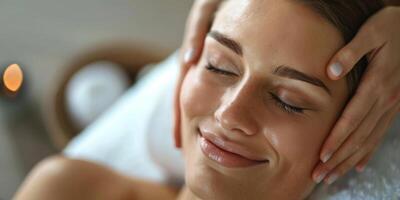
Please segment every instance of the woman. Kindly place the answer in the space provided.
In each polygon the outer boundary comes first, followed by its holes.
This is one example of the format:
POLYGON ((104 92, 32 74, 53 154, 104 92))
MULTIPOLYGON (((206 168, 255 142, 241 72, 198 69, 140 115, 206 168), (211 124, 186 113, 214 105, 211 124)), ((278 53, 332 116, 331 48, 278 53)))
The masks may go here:
MULTIPOLYGON (((371 59, 363 79, 360 84, 356 95, 351 99, 326 140, 321 151, 320 158, 322 162, 315 168, 314 175, 315 180, 322 176, 343 175, 355 166, 358 172, 363 171, 367 163, 371 158, 385 134, 386 129, 393 119, 389 116, 400 102, 400 72, 399 67, 400 61, 397 54, 400 49, 400 37, 399 39, 400 26, 396 26, 400 17, 400 8, 392 6, 400 6, 400 0, 384 0, 386 5, 393 5, 385 8, 370 18, 360 29, 355 37, 335 54, 327 66, 327 74, 333 81, 345 77, 362 57, 374 51, 375 56, 371 59), (376 143, 370 146, 364 144, 376 143), (381 88, 375 88, 378 84, 381 88), (377 94, 371 97, 372 93, 377 94), (360 158, 359 154, 364 154, 360 158)), ((222 0, 196 0, 187 21, 186 31, 181 51, 182 53, 181 60, 183 74, 191 64, 197 62, 203 48, 204 37, 208 31, 213 14, 222 0)))
MULTIPOLYGON (((324 67, 336 50, 350 40, 365 18, 381 7, 377 1, 365 3, 355 1, 342 3, 348 8, 337 6, 341 2, 299 1, 238 1, 226 3, 217 16, 205 43, 204 51, 198 64, 189 69, 184 81, 180 96, 181 124, 182 134, 176 136, 178 144, 182 141, 186 172, 186 196, 196 196, 202 199, 272 199, 304 199, 314 187, 311 177, 312 169, 318 161, 318 152, 331 127, 339 115, 348 98, 350 98, 366 64, 362 63, 344 80, 333 82, 325 75, 324 67), (347 18, 337 20, 339 12, 347 18), (353 12, 353 18, 345 12, 353 12), (332 16, 335 11, 338 15, 332 16)), ((332 181, 337 177, 331 177, 328 182, 332 181)))
MULTIPOLYGON (((204 51, 198 64, 191 67, 184 80, 179 103, 181 112, 180 131, 175 137, 177 146, 181 146, 185 160, 186 183, 179 195, 179 199, 304 199, 310 194, 315 185, 311 177, 312 170, 319 159, 318 152, 331 127, 341 112, 348 98, 352 95, 366 64, 361 62, 355 70, 345 79, 333 83, 325 74, 323 66, 327 63, 334 52, 350 40, 363 21, 381 7, 380 1, 356 1, 341 3, 337 1, 284 1, 280 0, 252 1, 227 1, 217 16, 206 41, 204 51), (354 15, 341 15, 334 10, 346 10, 354 15)), ((118 175, 111 171, 89 163, 61 158, 54 158, 38 167, 24 185, 16 199, 118 199, 175 198, 176 192, 166 187, 131 179, 118 175)))

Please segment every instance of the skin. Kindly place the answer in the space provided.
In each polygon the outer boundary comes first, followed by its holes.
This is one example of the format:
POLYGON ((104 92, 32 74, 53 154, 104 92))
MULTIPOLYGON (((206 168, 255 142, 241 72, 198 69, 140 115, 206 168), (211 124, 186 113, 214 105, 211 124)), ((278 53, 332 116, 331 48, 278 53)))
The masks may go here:
POLYGON ((361 27, 360 31, 354 39, 337 53, 332 59, 330 63, 339 63, 343 68, 343 73, 338 77, 333 76, 332 73, 328 73, 333 80, 337 80, 344 77, 352 68, 357 61, 364 55, 368 55, 370 62, 366 72, 361 81, 355 95, 348 104, 323 146, 320 157, 323 162, 318 165, 314 172, 314 177, 318 177, 325 178, 326 183, 331 183, 355 166, 357 171, 362 172, 368 161, 376 150, 383 139, 387 130, 390 126, 400 110, 400 57, 397 55, 400 50, 400 39, 398 36, 400 32, 400 7, 396 7, 390 6, 380 11, 373 16, 361 27))
MULTIPOLYGON (((317 183, 324 178, 326 183, 331 183, 349 171, 355 166, 358 172, 362 172, 381 142, 388 128, 400 110, 400 72, 399 68, 400 60, 397 54, 400 49, 400 26, 393 26, 400 20, 400 8, 392 6, 400 6, 400 0, 387 0, 385 5, 390 5, 371 17, 361 28, 353 40, 334 54, 326 68, 326 72, 331 80, 338 80, 344 78, 362 56, 369 55, 370 63, 357 91, 332 129, 321 150, 320 155, 321 163, 315 168, 313 176, 317 183), (342 73, 338 76, 332 73, 329 67, 336 63, 342 67, 342 73), (382 86, 378 88, 374 86, 382 86)), ((185 75, 192 64, 196 64, 203 50, 204 39, 212 21, 214 13, 222 0, 196 0, 187 21, 186 31, 181 50, 181 78, 185 75)), ((178 135, 180 131, 180 119, 179 100, 179 89, 175 96, 175 122, 174 130, 178 135)), ((177 89, 181 87, 183 79, 179 79, 177 89)))
MULTIPOLYGON (((224 126, 220 125, 219 130, 228 129, 233 126, 237 131, 224 131, 234 139, 256 148, 258 153, 267 155, 271 161, 271 165, 267 168, 243 173, 226 169, 208 160, 204 161, 197 149, 184 148, 185 156, 194 156, 187 159, 189 187, 184 187, 178 198, 185 199, 196 199, 204 194, 203 187, 198 187, 202 180, 218 188, 220 182, 226 183, 228 179, 233 181, 227 183, 230 187, 217 190, 235 193, 232 188, 242 191, 247 188, 246 193, 258 198, 262 195, 272 195, 274 200, 282 194, 287 196, 278 199, 294 199, 306 196, 314 185, 308 178, 311 164, 301 161, 305 155, 318 157, 317 151, 329 129, 323 128, 324 124, 329 127, 334 121, 343 105, 343 100, 346 95, 344 83, 330 81, 324 74, 324 69, 319 70, 328 57, 343 45, 333 27, 326 24, 320 18, 318 30, 331 31, 322 34, 331 40, 318 38, 318 32, 310 33, 300 27, 296 27, 296 34, 300 34, 303 39, 313 40, 299 50, 295 47, 300 45, 303 41, 288 37, 275 48, 274 60, 266 60, 267 53, 272 53, 268 49, 258 52, 257 48, 273 47, 275 41, 269 41, 270 45, 262 46, 261 43, 251 44, 249 30, 255 26, 250 26, 249 21, 243 20, 235 22, 251 27, 241 32, 229 32, 229 26, 217 27, 220 31, 241 42, 244 49, 244 57, 238 59, 232 52, 209 38, 206 49, 222 52, 223 58, 236 63, 235 67, 242 67, 245 76, 236 79, 237 87, 224 83, 222 88, 208 85, 200 81, 212 77, 219 79, 213 79, 217 84, 220 77, 210 72, 207 77, 201 76, 206 74, 202 65, 193 66, 186 80, 199 80, 185 84, 187 94, 182 93, 182 107, 188 106, 184 113, 184 118, 188 123, 181 124, 187 129, 183 138, 185 147, 194 142, 194 127, 201 122, 208 126, 219 124, 212 120, 215 112, 218 117, 224 116, 224 126), (312 104, 321 109, 310 111, 306 117, 285 113, 268 99, 265 103, 260 103, 261 99, 253 98, 251 94, 265 94, 264 90, 258 93, 260 82, 267 90, 275 87, 274 83, 278 83, 278 91, 285 91, 278 94, 288 94, 287 99, 292 98, 290 87, 299 92, 293 95, 302 97, 303 90, 313 98, 319 97, 318 103, 312 104), (332 90, 332 98, 327 101, 323 100, 324 93, 318 88, 301 82, 272 76, 269 69, 276 63, 290 65, 321 79, 332 90), (221 93, 208 91, 212 98, 206 97, 208 104, 195 104, 188 100, 202 94, 190 93, 207 87, 212 90, 225 91, 222 99, 221 93), (243 112, 242 108, 254 109, 256 103, 265 109, 258 109, 253 112, 243 112), (308 148, 301 148, 305 151, 301 154, 295 151, 300 142, 308 148), (310 45, 326 50, 317 52, 307 51, 310 45), (249 177, 259 180, 258 174, 267 176, 263 181, 254 183, 249 177), (267 182, 280 174, 284 178, 278 180, 273 184, 267 182), (257 131, 243 128, 252 123, 257 125, 257 131), (311 126, 306 120, 315 120, 316 116, 320 117, 311 126), (247 118, 235 118, 235 113, 240 113, 247 118), (237 94, 248 94, 240 96, 225 92, 229 89, 237 94), (277 120, 282 118, 291 120, 283 124, 277 120), (293 185, 294 181, 302 181, 301 187, 293 185), (199 105, 209 108, 203 111, 197 109, 199 105), (255 117, 249 113, 259 112, 260 116, 255 117), (262 127, 259 120, 268 120, 262 127), (208 173, 212 173, 214 178, 207 179, 208 173), (244 133, 253 133, 244 139, 244 133), (293 44, 291 49, 285 49, 289 44, 293 44), (286 189, 279 188, 287 182, 286 189), (192 164, 194 159, 199 159, 198 163, 192 164), (286 50, 284 56, 279 56, 281 52, 286 50), (319 57, 309 58, 316 53, 319 57), (205 166, 199 171, 198 165, 205 166), (250 53, 255 58, 248 59, 250 53), (310 137, 308 141, 303 141, 305 137, 310 137), (292 162, 297 159, 301 164, 292 162), (198 180, 192 180, 202 174, 198 180), (319 39, 325 43, 318 44, 319 39), (241 182, 240 187, 234 184, 241 182), (267 130, 261 131, 268 125, 267 130), (294 125, 299 128, 293 130, 294 125), (289 168, 295 164, 296 168, 289 168), (293 142, 295 137, 298 142, 293 142), (270 190, 269 194, 264 193, 270 190)), ((51 199, 174 199, 178 194, 176 189, 161 185, 125 177, 107 168, 88 162, 68 159, 61 156, 55 156, 47 159, 35 167, 17 193, 14 199, 38 199, 42 200, 51 199)), ((310 23, 318 21, 318 17, 306 9, 292 6, 300 15, 289 19, 310 23)), ((242 7, 241 12, 226 12, 233 14, 237 17, 241 14, 247 17, 262 16, 262 14, 245 14, 250 7, 242 7)), ((265 32, 265 24, 257 24, 255 33, 265 32)), ((390 49, 396 48, 396 45, 390 45, 390 49)), ((284 12, 279 14, 289 14, 294 12, 284 12)), ((268 32, 269 36, 274 36, 273 32, 268 32)), ((224 194, 209 193, 215 196, 224 194)), ((263 14, 271 15, 271 11, 263 14)), ((313 158, 308 162, 314 162, 313 158)), ((241 193, 234 197, 240 197, 241 193)), ((246 195, 246 199, 252 198, 246 195)), ((281 30, 280 35, 285 32, 281 30)), ((394 35, 395 30, 390 34, 394 35)), ((286 26, 285 30, 289 32, 286 26)))
POLYGON ((72 200, 111 200, 136 200, 134 199, 147 200, 160 199, 171 200, 175 199, 178 194, 178 189, 138 179, 127 177, 117 173, 109 168, 85 161, 69 159, 59 155, 47 158, 39 163, 30 173, 15 195, 14 200, 72 200))
POLYGON ((344 45, 343 40, 334 26, 308 8, 290 1, 275 0, 261 1, 241 1, 228 1, 219 12, 211 29, 239 43, 243 49, 243 56, 238 55, 209 35, 206 39, 203 53, 197 65, 191 67, 184 78, 180 95, 181 123, 182 134, 176 136, 176 142, 182 144, 183 154, 185 158, 186 179, 187 187, 182 194, 182 199, 198 198, 203 199, 303 199, 309 194, 315 185, 311 177, 312 170, 319 160, 319 150, 342 109, 348 94, 345 80, 331 81, 325 72, 325 66, 336 51, 344 45), (250 168, 231 169, 223 166, 205 156, 200 148, 198 130, 207 129, 228 140, 243 146, 260 156, 268 157, 269 163, 250 168), (280 65, 285 65, 321 80, 331 91, 330 95, 321 88, 305 82, 275 75, 271 73, 280 65), (271 92, 287 103, 299 107, 308 108, 302 113, 288 113, 272 99, 271 92), (230 73, 230 75, 215 72, 206 68, 208 62, 219 69, 230 73))

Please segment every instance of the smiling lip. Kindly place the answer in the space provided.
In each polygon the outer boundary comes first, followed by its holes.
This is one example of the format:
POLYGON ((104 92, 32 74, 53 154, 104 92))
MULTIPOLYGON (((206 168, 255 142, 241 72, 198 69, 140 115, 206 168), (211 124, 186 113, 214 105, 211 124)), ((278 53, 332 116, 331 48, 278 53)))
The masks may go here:
POLYGON ((245 156, 242 154, 249 154, 239 148, 234 148, 235 146, 233 144, 211 135, 207 133, 205 134, 199 130, 199 137, 200 147, 205 156, 218 163, 226 167, 231 168, 248 167, 268 163, 268 159, 261 159, 253 158, 254 156, 251 158, 247 157, 250 155, 245 156))

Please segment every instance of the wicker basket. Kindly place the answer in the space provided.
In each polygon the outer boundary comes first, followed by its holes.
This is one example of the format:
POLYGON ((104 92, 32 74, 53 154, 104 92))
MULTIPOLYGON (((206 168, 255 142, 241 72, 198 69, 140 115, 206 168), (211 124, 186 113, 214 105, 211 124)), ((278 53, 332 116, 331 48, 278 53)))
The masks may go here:
POLYGON ((70 118, 66 109, 65 94, 66 86, 71 77, 84 66, 97 61, 106 60, 117 64, 123 68, 129 76, 132 84, 134 83, 137 75, 141 68, 147 64, 159 62, 168 55, 168 51, 159 51, 160 48, 149 48, 149 45, 143 45, 133 44, 129 45, 125 43, 119 45, 114 43, 113 45, 107 45, 102 47, 98 47, 94 50, 81 53, 80 56, 75 59, 64 68, 65 70, 61 78, 55 83, 44 103, 44 117, 45 125, 52 141, 57 149, 62 150, 74 136, 80 133, 82 130, 75 126, 70 118))

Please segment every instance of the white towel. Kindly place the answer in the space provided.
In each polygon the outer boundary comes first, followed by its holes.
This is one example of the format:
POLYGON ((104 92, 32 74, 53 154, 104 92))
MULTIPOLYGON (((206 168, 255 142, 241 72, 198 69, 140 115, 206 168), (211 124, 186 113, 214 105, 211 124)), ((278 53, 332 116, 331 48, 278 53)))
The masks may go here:
POLYGON ((173 93, 178 73, 177 54, 175 54, 163 62, 153 67, 131 88, 108 110, 98 119, 75 138, 70 143, 64 151, 64 154, 69 157, 88 160, 108 166, 122 173, 127 175, 170 184, 181 184, 183 179, 183 162, 179 151, 175 149, 173 142, 172 131, 172 117, 173 93))

